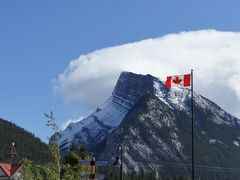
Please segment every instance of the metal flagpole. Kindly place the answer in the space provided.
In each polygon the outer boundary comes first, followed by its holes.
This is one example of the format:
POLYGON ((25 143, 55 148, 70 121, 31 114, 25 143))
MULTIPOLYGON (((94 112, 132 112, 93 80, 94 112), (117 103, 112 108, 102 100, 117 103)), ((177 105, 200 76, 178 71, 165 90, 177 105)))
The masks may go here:
POLYGON ((120 172, 120 180, 123 180, 123 150, 121 145, 120 144, 121 155, 121 159, 120 172))
POLYGON ((193 105, 194 107, 193 96, 193 70, 191 70, 191 102, 192 118, 192 180, 196 179, 195 178, 195 174, 194 161, 194 109, 193 105))

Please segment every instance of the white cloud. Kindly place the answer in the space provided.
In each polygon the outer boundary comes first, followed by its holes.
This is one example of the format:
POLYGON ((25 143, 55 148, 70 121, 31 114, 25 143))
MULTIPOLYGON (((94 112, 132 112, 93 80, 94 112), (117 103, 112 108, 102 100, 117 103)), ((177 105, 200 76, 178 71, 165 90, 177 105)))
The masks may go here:
POLYGON ((80 121, 84 119, 86 117, 81 116, 80 118, 76 119, 69 119, 62 123, 61 128, 61 130, 63 130, 67 128, 70 123, 75 123, 80 121))
POLYGON ((240 117, 239 111, 240 105, 240 32, 222 32, 214 30, 201 30, 199 31, 183 32, 176 34, 171 34, 155 39, 148 39, 133 43, 98 50, 85 55, 81 55, 78 59, 72 60, 66 70, 55 80, 54 85, 55 90, 68 101, 80 101, 86 104, 90 108, 95 108, 109 97, 114 86, 121 71, 129 71, 144 74, 151 74, 165 80, 166 75, 189 73, 191 68, 194 69, 194 79, 196 91, 214 101, 228 111, 240 117))

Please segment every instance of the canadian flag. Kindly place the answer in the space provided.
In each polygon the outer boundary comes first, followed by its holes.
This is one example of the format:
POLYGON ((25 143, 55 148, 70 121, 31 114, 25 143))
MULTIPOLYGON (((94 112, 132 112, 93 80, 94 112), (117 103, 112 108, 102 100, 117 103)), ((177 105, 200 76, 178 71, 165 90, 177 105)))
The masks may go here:
POLYGON ((165 88, 171 88, 173 86, 180 86, 178 85, 182 86, 187 87, 191 86, 191 74, 186 74, 184 75, 180 75, 168 76, 166 82, 165 86, 167 87, 165 88))

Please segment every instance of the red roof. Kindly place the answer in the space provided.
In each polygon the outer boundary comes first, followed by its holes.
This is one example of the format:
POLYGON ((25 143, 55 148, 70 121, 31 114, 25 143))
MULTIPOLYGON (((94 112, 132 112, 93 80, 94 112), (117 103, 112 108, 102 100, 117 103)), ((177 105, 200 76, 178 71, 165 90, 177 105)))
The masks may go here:
POLYGON ((13 176, 22 166, 22 164, 14 164, 0 163, 0 168, 4 169, 3 170, 7 175, 9 177, 13 176))

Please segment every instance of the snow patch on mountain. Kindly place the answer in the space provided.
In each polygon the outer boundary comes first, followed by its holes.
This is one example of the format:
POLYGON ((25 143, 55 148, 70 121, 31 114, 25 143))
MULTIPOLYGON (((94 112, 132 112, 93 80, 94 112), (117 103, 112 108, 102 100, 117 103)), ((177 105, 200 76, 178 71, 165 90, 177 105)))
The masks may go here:
POLYGON ((82 116, 77 119, 69 119, 64 122, 61 126, 61 130, 63 130, 67 128, 71 123, 75 123, 79 122, 85 118, 85 117, 82 116))
POLYGON ((223 142, 217 139, 209 139, 209 143, 211 144, 215 144, 218 143, 226 146, 223 142))
MULTIPOLYGON (((191 113, 191 105, 189 104, 191 101, 191 90, 187 88, 179 86, 173 87, 169 89, 166 89, 165 85, 163 82, 156 78, 154 78, 153 85, 156 97, 171 108, 172 109, 176 108, 177 109, 182 110, 188 113, 191 113)), ((228 125, 232 125, 235 123, 237 123, 233 121, 236 120, 233 116, 227 113, 222 109, 218 106, 209 100, 205 98, 198 94, 198 93, 194 92, 193 96, 194 102, 195 104, 204 110, 206 109, 209 110, 214 113, 215 116, 212 119, 213 122, 220 125, 224 124, 228 125)), ((240 125, 240 120, 237 119, 238 124, 240 125)))
POLYGON ((180 87, 173 87, 169 89, 166 89, 165 84, 159 80, 160 79, 155 78, 153 84, 154 89, 155 93, 155 96, 158 97, 158 98, 172 109, 175 107, 176 107, 181 110, 189 110, 188 105, 187 107, 186 103, 187 98, 190 98, 191 92, 189 89, 180 87))
POLYGON ((209 139, 209 143, 211 144, 215 144, 217 140, 215 139, 209 139))
POLYGON ((239 141, 238 143, 235 139, 233 142, 233 144, 238 147, 240 146, 239 143, 239 141))
POLYGON ((61 148, 66 148, 70 145, 71 141, 77 140, 79 142, 86 144, 88 144, 90 138, 94 138, 98 135, 97 140, 101 141, 105 138, 106 132, 111 130, 118 126, 127 113, 126 108, 126 106, 121 107, 119 102, 118 101, 117 103, 118 99, 112 97, 107 100, 107 103, 105 103, 100 107, 102 108, 97 108, 95 112, 88 117, 79 122, 75 123, 71 123, 66 129, 61 132, 61 138, 60 138, 58 143, 60 144, 61 148))
POLYGON ((123 119, 127 112, 125 108, 122 108, 122 106, 119 106, 115 101, 114 103, 113 98, 112 96, 108 102, 110 102, 104 106, 106 107, 101 108, 103 109, 98 108, 98 110, 92 115, 94 116, 99 120, 106 125, 113 127, 115 127, 119 125, 122 119, 123 119))
POLYGON ((171 138, 172 143, 176 146, 176 148, 180 153, 182 149, 182 145, 178 138, 178 136, 175 132, 171 134, 172 140, 171 138))

